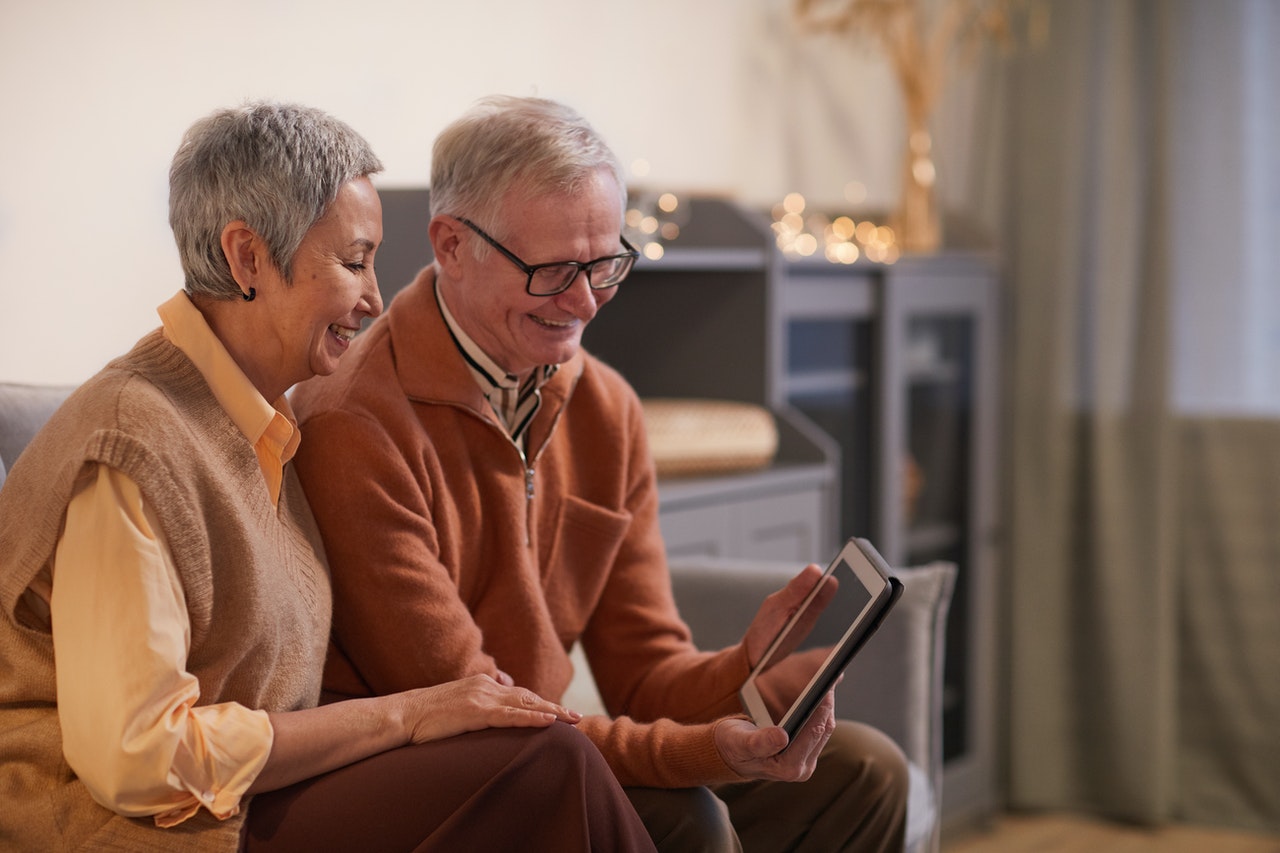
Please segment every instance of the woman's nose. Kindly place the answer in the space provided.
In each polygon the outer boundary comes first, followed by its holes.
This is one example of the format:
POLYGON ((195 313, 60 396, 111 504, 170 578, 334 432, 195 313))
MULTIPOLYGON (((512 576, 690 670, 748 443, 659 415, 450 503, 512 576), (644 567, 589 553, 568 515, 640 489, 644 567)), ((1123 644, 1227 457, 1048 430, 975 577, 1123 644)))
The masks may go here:
POLYGON ((376 272, 370 274, 369 278, 369 282, 364 291, 362 302, 362 306, 370 318, 379 316, 383 309, 383 302, 377 282, 376 272))

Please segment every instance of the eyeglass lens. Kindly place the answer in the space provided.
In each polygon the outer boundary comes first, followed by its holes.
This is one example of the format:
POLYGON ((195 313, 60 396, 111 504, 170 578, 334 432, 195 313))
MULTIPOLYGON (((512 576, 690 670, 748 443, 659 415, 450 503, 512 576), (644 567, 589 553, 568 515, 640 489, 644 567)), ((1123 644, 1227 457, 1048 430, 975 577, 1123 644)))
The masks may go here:
POLYGON ((602 258, 585 267, 572 264, 557 264, 537 268, 532 274, 529 286, 531 292, 535 295, 550 295, 567 289, 582 270, 586 272, 590 286, 597 289, 613 286, 625 278, 633 264, 633 257, 625 256, 602 258))

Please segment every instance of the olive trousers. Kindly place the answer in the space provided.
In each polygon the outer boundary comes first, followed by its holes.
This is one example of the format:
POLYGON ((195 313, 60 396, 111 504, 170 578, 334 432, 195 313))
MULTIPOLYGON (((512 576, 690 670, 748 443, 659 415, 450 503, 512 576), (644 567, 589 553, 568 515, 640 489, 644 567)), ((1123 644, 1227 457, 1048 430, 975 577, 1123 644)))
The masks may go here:
POLYGON ((625 788, 661 853, 691 853, 707 851, 778 853, 785 851, 884 853, 903 850, 909 782, 906 760, 897 745, 877 729, 858 723, 838 720, 835 731, 821 754, 814 774, 805 782, 756 781, 687 789, 625 788))

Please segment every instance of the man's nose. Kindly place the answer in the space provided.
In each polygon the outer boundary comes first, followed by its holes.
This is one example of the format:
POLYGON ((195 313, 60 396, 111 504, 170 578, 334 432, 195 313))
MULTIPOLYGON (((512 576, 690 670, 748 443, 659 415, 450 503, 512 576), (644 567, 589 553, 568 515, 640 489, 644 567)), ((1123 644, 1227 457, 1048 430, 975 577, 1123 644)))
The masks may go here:
POLYGON ((598 308, 596 296, 597 292, 591 289, 586 269, 581 269, 567 288, 556 296, 558 305, 563 309, 572 313, 581 319, 588 320, 594 316, 598 308))

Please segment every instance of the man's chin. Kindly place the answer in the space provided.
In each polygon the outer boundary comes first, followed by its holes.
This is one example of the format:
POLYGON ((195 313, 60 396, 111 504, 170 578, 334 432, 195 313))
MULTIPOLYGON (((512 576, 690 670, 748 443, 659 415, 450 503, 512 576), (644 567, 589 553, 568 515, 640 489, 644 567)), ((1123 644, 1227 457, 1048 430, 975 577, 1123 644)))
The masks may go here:
POLYGON ((554 357, 542 363, 546 364, 562 364, 570 360, 575 357, 580 349, 579 345, 562 349, 554 357))
POLYGON ((576 336, 571 340, 566 340, 555 342, 549 342, 544 345, 532 348, 529 353, 536 365, 560 364, 570 360, 577 354, 581 347, 580 336, 576 336))

